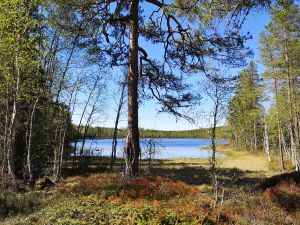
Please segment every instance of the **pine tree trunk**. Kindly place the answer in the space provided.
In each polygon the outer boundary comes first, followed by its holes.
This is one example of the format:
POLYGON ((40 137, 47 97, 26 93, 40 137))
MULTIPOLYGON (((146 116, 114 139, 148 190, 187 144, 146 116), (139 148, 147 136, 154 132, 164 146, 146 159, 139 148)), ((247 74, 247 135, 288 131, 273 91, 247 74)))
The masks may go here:
POLYGON ((125 171, 126 176, 131 177, 136 176, 139 171, 139 165, 140 145, 139 141, 138 118, 138 18, 139 2, 140 1, 136 0, 131 1, 130 16, 130 44, 129 55, 128 90, 128 131, 125 149, 125 162, 126 166, 125 171))
POLYGON ((254 146, 256 152, 257 150, 257 125, 255 120, 254 125, 254 146))
POLYGON ((276 102, 276 107, 277 115, 276 115, 278 131, 278 143, 280 155, 280 162, 282 170, 286 169, 285 168, 283 155, 282 146, 281 135, 282 137, 281 123, 279 113, 278 96, 277 80, 274 73, 273 72, 274 86, 274 90, 276 102))
POLYGON ((286 157, 290 159, 291 159, 291 153, 287 146, 283 132, 282 130, 281 132, 281 141, 282 147, 285 153, 286 153, 286 157))
POLYGON ((282 137, 281 132, 282 132, 280 126, 278 129, 278 141, 279 149, 280 157, 280 161, 281 169, 284 170, 285 170, 284 160, 282 146, 281 135, 282 137))
POLYGON ((288 40, 286 40, 285 47, 285 59, 287 66, 287 73, 288 93, 289 113, 289 125, 290 145, 292 157, 292 161, 293 165, 294 166, 296 171, 299 171, 299 165, 298 158, 297 147, 295 143, 295 131, 293 125, 294 117, 293 98, 293 94, 292 77, 290 72, 290 68, 289 49, 288 40))
POLYGON ((291 157, 292 163, 295 168, 296 172, 297 170, 298 172, 299 168, 297 164, 297 152, 295 143, 294 138, 292 125, 291 121, 289 121, 289 125, 288 125, 290 140, 291 157))

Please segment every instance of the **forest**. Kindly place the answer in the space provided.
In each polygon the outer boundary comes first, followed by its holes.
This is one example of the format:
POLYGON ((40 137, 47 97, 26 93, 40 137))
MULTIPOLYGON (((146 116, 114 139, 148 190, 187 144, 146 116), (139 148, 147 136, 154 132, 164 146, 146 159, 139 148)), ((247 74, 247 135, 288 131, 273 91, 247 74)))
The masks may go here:
MULTIPOLYGON (((141 138, 210 138, 210 128, 205 128, 190 130, 174 130, 168 131, 160 130, 146 129, 140 128, 139 133, 141 138)), ((74 126, 71 130, 70 139, 81 139, 85 138, 92 139, 107 138, 111 139, 114 135, 114 128, 100 127, 90 127, 84 136, 85 127, 81 127, 78 133, 78 127, 74 126)), ((217 129, 218 139, 227 139, 230 137, 229 128, 222 126, 218 126, 217 129)), ((127 130, 125 129, 118 129, 117 132, 119 138, 126 138, 126 134, 127 130)))
POLYGON ((300 225, 300 7, 298 0, 54 0, 0 0, 0 224, 73 224, 236 224, 300 225), (206 143, 196 149, 209 155, 196 157, 179 157, 155 158, 164 150, 160 140, 167 139, 191 141, 185 145, 173 146, 176 151, 188 152, 196 140, 206 143), (98 140, 109 140, 109 155, 94 155, 91 145, 98 140), (163 114, 169 119, 157 119, 157 126, 163 129, 143 125, 163 114), (255 18, 262 15, 266 25, 259 31, 255 18), (172 124, 185 120, 183 129, 172 128, 172 124), (256 44, 248 45, 257 31, 259 35, 256 44), (119 139, 124 139, 124 146, 120 146, 119 139), (219 144, 219 139, 226 140, 226 144, 219 144), (152 110, 158 112, 153 117, 152 110))

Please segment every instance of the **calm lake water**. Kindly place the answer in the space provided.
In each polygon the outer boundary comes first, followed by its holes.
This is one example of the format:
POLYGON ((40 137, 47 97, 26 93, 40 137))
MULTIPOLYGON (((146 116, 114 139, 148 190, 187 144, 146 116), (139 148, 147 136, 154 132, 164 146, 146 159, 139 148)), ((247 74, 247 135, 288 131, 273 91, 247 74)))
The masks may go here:
MULTIPOLYGON (((159 138, 161 139, 156 139, 159 144, 158 150, 154 155, 153 159, 162 159, 185 158, 207 158, 211 156, 211 151, 202 148, 209 146, 212 142, 208 139, 177 139, 159 138)), ((91 140, 86 140, 84 145, 85 155, 104 156, 110 156, 111 154, 112 139, 95 139, 91 140)), ((123 158, 123 147, 126 139, 118 139, 117 152, 117 157, 123 158)), ((145 150, 142 150, 142 158, 145 159, 149 157, 149 155, 145 153, 145 150)), ((78 153, 82 145, 82 141, 78 141, 77 145, 78 153)), ((141 147, 145 146, 145 139, 141 139, 141 147)), ((221 140, 217 142, 224 144, 228 142, 225 140, 221 140)), ((219 157, 223 157, 223 154, 217 153, 216 156, 219 157)), ((70 143, 74 147, 75 143, 70 143)))

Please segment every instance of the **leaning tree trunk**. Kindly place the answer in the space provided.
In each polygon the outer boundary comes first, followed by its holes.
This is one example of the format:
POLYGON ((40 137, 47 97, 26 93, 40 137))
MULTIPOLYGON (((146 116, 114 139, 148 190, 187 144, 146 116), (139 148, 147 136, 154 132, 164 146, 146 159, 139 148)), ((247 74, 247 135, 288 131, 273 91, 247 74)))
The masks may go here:
POLYGON ((125 149, 125 162, 126 166, 125 171, 126 176, 130 177, 134 177, 139 171, 139 165, 140 145, 139 141, 138 118, 138 20, 139 0, 131 0, 130 17, 130 40, 129 59, 128 82, 128 131, 125 149))
POLYGON ((13 111, 12 111, 10 124, 8 132, 7 147, 7 162, 9 174, 10 174, 12 179, 13 185, 15 189, 18 189, 18 185, 16 175, 14 169, 13 157, 15 145, 15 134, 16 112, 17 114, 16 105, 16 97, 15 97, 13 105, 13 111))
POLYGON ((118 132, 118 126, 121 114, 121 111, 123 107, 124 103, 125 92, 126 84, 126 80, 128 79, 125 79, 122 84, 121 94, 120 97, 118 105, 117 113, 116 117, 114 130, 113 134, 112 149, 111 155, 110 170, 112 170, 115 163, 116 157, 117 142, 118 132))

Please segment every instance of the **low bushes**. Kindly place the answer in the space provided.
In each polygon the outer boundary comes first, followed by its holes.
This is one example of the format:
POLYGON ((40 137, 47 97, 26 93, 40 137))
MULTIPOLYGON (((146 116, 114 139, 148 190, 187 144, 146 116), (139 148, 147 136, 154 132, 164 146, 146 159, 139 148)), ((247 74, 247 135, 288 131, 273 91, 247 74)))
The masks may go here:
POLYGON ((167 224, 212 224, 215 219, 210 209, 211 205, 210 199, 201 195, 196 187, 187 184, 179 181, 174 181, 158 177, 154 178, 139 178, 131 180, 121 180, 112 174, 99 174, 86 177, 78 177, 69 182, 62 184, 57 189, 61 197, 60 200, 38 212, 32 214, 20 223, 18 221, 10 222, 10 224, 66 224, 70 225, 81 224, 167 224))
POLYGON ((243 199, 243 201, 236 201, 228 206, 233 211, 237 212, 236 217, 237 224, 247 224, 282 225, 289 225, 300 224, 300 189, 297 185, 295 181, 291 180, 290 181, 284 180, 277 183, 277 184, 264 190, 260 193, 258 192, 251 195, 242 195, 243 197, 239 196, 238 200, 239 199, 243 199))
POLYGON ((31 192, 24 194, 19 193, 9 190, 0 190, 0 218, 2 218, 18 214, 27 214, 32 212, 36 210, 42 205, 42 201, 41 194, 35 193, 36 192, 31 192))
MULTIPOLYGON (((213 210, 211 195, 201 194, 196 186, 190 185, 180 181, 175 181, 159 177, 151 178, 138 178, 131 180, 120 179, 116 174, 96 174, 85 177, 73 177, 63 181, 51 191, 54 200, 41 206, 44 208, 27 216, 12 218, 3 224, 31 225, 35 224, 42 225, 83 225, 112 224, 116 225, 135 224, 139 225, 148 224, 203 224, 207 225, 218 224, 228 224, 246 225, 250 224, 279 225, 285 225, 300 224, 299 204, 300 200, 300 189, 295 181, 280 181, 274 186, 267 188, 245 193, 243 189, 226 189, 224 204, 213 210), (236 194, 227 197, 227 192, 236 194)), ((12 200, 5 203, 11 210, 10 215, 18 212, 18 203, 11 203, 15 201, 24 205, 19 207, 27 210, 20 211, 29 213, 35 210, 41 200, 37 193, 26 194, 22 197, 12 192, 12 200), (25 199, 18 200, 20 197, 25 199)), ((9 195, 5 198, 10 199, 9 195)))

